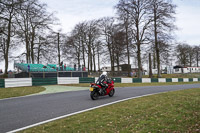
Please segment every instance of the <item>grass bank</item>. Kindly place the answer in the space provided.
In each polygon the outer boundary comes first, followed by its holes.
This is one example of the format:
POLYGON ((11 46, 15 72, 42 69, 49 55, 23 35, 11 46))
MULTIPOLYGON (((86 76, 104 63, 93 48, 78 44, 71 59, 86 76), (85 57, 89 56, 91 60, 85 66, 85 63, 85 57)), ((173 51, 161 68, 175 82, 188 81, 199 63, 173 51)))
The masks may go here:
POLYGON ((43 87, 37 87, 34 86, 30 87, 24 87, 8 88, 0 88, 0 99, 15 97, 23 96, 37 93, 44 91, 46 89, 43 87))
POLYGON ((110 132, 163 132, 199 132, 200 126, 200 88, 196 89, 193 89, 177 91, 148 96, 127 101, 115 104, 83 113, 55 121, 22 131, 26 133, 33 132, 42 132, 47 133, 62 132, 95 132, 99 133, 110 132))
MULTIPOLYGON (((171 83, 173 82, 170 82, 166 83, 116 83, 114 84, 116 88, 117 87, 130 87, 145 86, 157 86, 172 85, 176 85, 191 84, 200 84, 200 82, 175 82, 171 83)), ((90 84, 88 83, 82 83, 78 84, 68 84, 63 86, 70 86, 85 87, 89 87, 90 84)))

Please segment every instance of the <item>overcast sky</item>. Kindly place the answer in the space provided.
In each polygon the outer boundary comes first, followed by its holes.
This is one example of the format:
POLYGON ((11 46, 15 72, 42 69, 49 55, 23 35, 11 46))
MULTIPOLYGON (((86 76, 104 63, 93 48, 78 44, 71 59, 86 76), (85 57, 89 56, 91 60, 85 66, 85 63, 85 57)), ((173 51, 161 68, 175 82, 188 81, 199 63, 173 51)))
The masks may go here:
MULTIPOLYGON (((48 6, 48 10, 52 12, 52 10, 56 12, 55 16, 60 19, 61 26, 59 27, 54 28, 57 29, 61 27, 62 27, 63 31, 67 33, 71 31, 75 25, 76 24, 82 21, 101 18, 102 17, 109 16, 113 16, 115 15, 115 11, 113 7, 118 3, 118 0, 39 0, 42 2, 47 4, 48 6)), ((186 42, 191 45, 199 45, 200 43, 200 0, 173 0, 177 7, 176 24, 179 29, 176 33, 176 37, 177 41, 186 42)))
MULTIPOLYGON (((40 1, 47 4, 48 6, 48 10, 51 12, 58 12, 54 15, 60 20, 61 26, 53 28, 57 30, 62 27, 63 31, 63 32, 68 33, 72 30, 75 25, 76 24, 83 21, 88 20, 96 19, 107 16, 114 16, 115 12, 113 7, 118 3, 118 0, 38 0, 40 1)), ((200 45, 200 0, 173 0, 177 7, 176 24, 179 29, 176 33, 176 37, 177 41, 181 42, 185 42, 191 45, 200 45)), ((9 65, 9 70, 14 68, 13 67, 13 60, 9 65)), ((0 69, 4 68, 4 62, 0 62, 0 69)))

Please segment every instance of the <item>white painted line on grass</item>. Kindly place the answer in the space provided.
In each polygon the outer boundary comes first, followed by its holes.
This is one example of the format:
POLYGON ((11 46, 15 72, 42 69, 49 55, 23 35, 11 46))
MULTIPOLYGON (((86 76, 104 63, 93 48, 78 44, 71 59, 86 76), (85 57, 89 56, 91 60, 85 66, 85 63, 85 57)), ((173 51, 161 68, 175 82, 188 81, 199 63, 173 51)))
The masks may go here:
POLYGON ((114 104, 125 101, 137 98, 139 98, 152 95, 163 93, 167 93, 165 92, 161 92, 157 93, 153 93, 145 95, 144 95, 133 97, 128 98, 120 100, 105 104, 91 108, 76 112, 65 115, 51 119, 44 121, 31 125, 21 128, 11 131, 7 132, 8 133, 13 133, 17 132, 30 128, 41 125, 42 124, 43 124, 54 121, 60 119, 68 117, 74 115, 89 111, 103 107, 114 104))
MULTIPOLYGON (((26 95, 25 96, 17 96, 17 97, 3 98, 3 99, 0 99, 0 101, 5 101, 5 100, 13 100, 13 99, 24 98, 26 97, 34 96, 34 94, 26 95)), ((35 95, 36 95, 36 94, 35 95)))
POLYGON ((90 90, 88 89, 84 89, 82 90, 72 90, 68 91, 56 92, 47 93, 43 94, 37 93, 23 96, 12 97, 8 98, 0 99, 0 101, 10 100, 24 98, 34 96, 38 96, 52 94, 57 94, 61 93, 72 92, 81 91, 90 90))

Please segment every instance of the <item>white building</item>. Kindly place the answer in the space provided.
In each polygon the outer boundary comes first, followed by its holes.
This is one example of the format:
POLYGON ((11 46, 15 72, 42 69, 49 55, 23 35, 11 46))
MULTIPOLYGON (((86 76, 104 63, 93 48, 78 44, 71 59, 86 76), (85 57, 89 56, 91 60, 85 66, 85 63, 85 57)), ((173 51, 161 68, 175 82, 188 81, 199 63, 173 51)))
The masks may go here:
POLYGON ((200 73, 200 67, 187 67, 175 66, 174 69, 174 73, 200 73))
MULTIPOLYGON (((111 71, 111 67, 102 67, 101 71, 111 71)), ((118 71, 118 67, 115 66, 114 69, 114 71, 118 71)), ((122 71, 122 69, 123 68, 119 67, 119 71, 122 71)))

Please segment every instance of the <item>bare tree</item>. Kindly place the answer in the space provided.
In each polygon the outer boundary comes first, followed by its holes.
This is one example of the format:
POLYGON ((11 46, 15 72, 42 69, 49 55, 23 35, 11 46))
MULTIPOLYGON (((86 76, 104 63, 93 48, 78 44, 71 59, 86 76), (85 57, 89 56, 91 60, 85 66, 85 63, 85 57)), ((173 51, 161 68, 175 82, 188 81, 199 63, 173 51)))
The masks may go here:
POLYGON ((153 22, 154 40, 156 55, 157 65, 158 73, 158 77, 161 77, 160 64, 160 56, 161 48, 165 48, 163 47, 168 45, 164 45, 162 44, 167 44, 171 38, 170 36, 170 32, 175 28, 174 23, 174 18, 175 10, 176 6, 171 3, 171 0, 152 0, 150 1, 151 5, 149 9, 152 14, 153 14, 152 16, 153 22))
MULTIPOLYGON (((119 3, 115 8, 117 9, 117 13, 119 17, 118 18, 119 21, 123 28, 124 33, 125 31, 125 36, 126 42, 125 40, 126 44, 126 52, 128 61, 128 65, 130 65, 130 51, 132 47, 131 46, 131 39, 132 41, 131 34, 131 28, 130 15, 125 12, 124 11, 123 7, 122 9, 119 3)), ((130 70, 128 70, 128 76, 130 76, 130 70)))
POLYGON ((198 46, 196 46, 192 49, 194 49, 195 58, 196 66, 199 67, 200 53, 200 45, 198 46))
POLYGON ((8 0, 10 1, 5 0, 1 0, 0 3, 0 11, 1 9, 0 18, 0 22, 1 34, 4 39, 3 38, 3 42, 0 46, 0 51, 3 56, 3 58, 5 61, 5 74, 7 74, 8 66, 9 57, 11 44, 11 40, 14 36, 16 32, 14 31, 16 30, 15 25, 15 20, 14 16, 16 13, 17 7, 24 1, 14 0, 8 0))
POLYGON ((48 63, 52 62, 53 63, 58 63, 56 62, 55 61, 55 57, 56 57, 55 53, 57 53, 55 47, 55 43, 53 42, 52 41, 51 35, 46 34, 42 34, 44 35, 39 36, 37 40, 37 42, 35 42, 35 51, 36 55, 37 63, 40 64, 40 62, 46 63, 44 62, 48 63))
POLYGON ((46 5, 44 4, 39 3, 38 0, 26 0, 20 7, 17 14, 15 16, 18 23, 19 29, 18 35, 21 39, 23 43, 24 41, 26 45, 26 59, 27 63, 31 63, 30 62, 34 63, 36 54, 35 53, 35 45, 37 42, 35 41, 39 39, 38 38, 42 36, 39 34, 45 30, 48 30, 50 26, 53 22, 53 14, 48 13, 46 10, 46 5))
POLYGON ((195 61, 195 52, 193 47, 191 46, 189 46, 188 49, 189 62, 189 66, 192 67, 195 61))
MULTIPOLYGON (((87 59, 88 66, 88 70, 89 72, 94 70, 95 72, 96 70, 96 61, 97 47, 99 44, 99 39, 98 41, 99 35, 98 21, 96 20, 90 20, 92 21, 83 22, 76 25, 68 38, 64 48, 65 51, 68 51, 70 46, 71 48, 70 52, 66 52, 69 53, 71 53, 78 64, 78 66, 81 66, 81 62, 83 62, 84 66, 86 65, 86 57, 87 55, 88 60, 87 59), (88 54, 86 55, 84 54, 88 54), (67 49, 68 47, 68 50, 67 49)), ((71 56, 69 55, 68 55, 69 57, 71 56)))
POLYGON ((81 47, 82 49, 81 44, 81 40, 78 32, 74 29, 71 34, 71 36, 67 37, 67 40, 63 49, 65 54, 67 54, 68 58, 75 59, 75 63, 74 61, 75 64, 78 63, 78 67, 81 63, 80 64, 81 60, 81 47), (69 57, 69 53, 71 56, 72 57, 69 57))
POLYGON ((87 40, 87 22, 82 22, 77 24, 76 24, 74 28, 68 37, 67 36, 66 42, 63 48, 63 50, 66 52, 62 52, 65 54, 66 58, 71 59, 75 59, 75 62, 72 63, 78 63, 78 65, 81 65, 81 61, 83 64, 83 66, 86 66, 86 60, 87 44, 86 46, 87 40))
POLYGON ((103 45, 101 41, 100 40, 98 41, 96 46, 97 46, 96 50, 98 61, 98 69, 99 73, 101 68, 100 67, 101 64, 100 59, 100 58, 103 59, 100 57, 104 57, 102 56, 104 52, 103 49, 103 45))
MULTIPOLYGON (((120 29, 116 29, 115 33, 114 34, 114 55, 116 62, 118 70, 119 71, 120 62, 125 59, 122 57, 126 54, 125 53, 124 49, 126 49, 126 33, 123 33, 125 32, 118 30, 120 29)), ((127 71, 129 72, 132 70, 128 69, 127 71)))
POLYGON ((117 6, 119 8, 126 14, 128 14, 130 17, 132 33, 133 42, 134 40, 137 49, 137 53, 138 69, 138 77, 141 78, 142 76, 142 69, 141 52, 141 45, 146 43, 147 39, 146 33, 152 20, 151 19, 149 16, 148 10, 149 8, 149 1, 147 0, 120 0, 117 6))
POLYGON ((95 65, 97 64, 94 64, 93 60, 95 59, 95 50, 96 46, 95 46, 97 43, 99 35, 98 20, 91 20, 93 21, 88 21, 86 31, 87 31, 86 34, 86 42, 88 57, 88 71, 93 71, 93 65, 95 65))
MULTIPOLYGON (((105 17, 101 19, 100 18, 100 23, 101 33, 104 45, 107 47, 108 52, 110 60, 111 66, 111 72, 114 72, 114 39, 115 25, 116 27, 115 23, 115 19, 111 17, 105 17)), ((106 50, 103 51, 107 52, 106 50)))
POLYGON ((83 65, 86 66, 86 36, 87 30, 86 32, 87 27, 87 23, 85 22, 81 22, 83 23, 79 23, 78 26, 79 34, 81 41, 81 46, 82 50, 81 51, 82 53, 83 65))
POLYGON ((180 64, 178 65, 183 65, 184 67, 188 66, 190 62, 189 58, 188 49, 191 47, 187 44, 178 44, 176 47, 175 54, 178 60, 176 61, 180 64))

